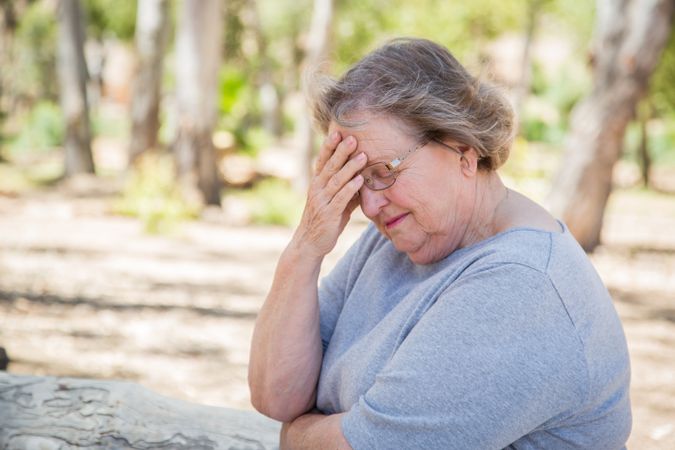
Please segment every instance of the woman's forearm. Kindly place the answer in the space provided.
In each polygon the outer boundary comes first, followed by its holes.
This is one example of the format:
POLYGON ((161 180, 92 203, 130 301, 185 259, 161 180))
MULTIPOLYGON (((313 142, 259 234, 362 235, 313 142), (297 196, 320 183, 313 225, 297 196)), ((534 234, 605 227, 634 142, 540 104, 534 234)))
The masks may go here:
POLYGON ((259 314, 253 336, 249 369, 249 384, 253 406, 264 414, 284 422, 292 420, 314 407, 316 387, 322 360, 318 298, 318 278, 322 260, 334 247, 358 202, 357 192, 363 185, 364 179, 359 173, 368 161, 364 153, 354 155, 357 145, 356 139, 351 136, 343 140, 341 134, 337 130, 325 139, 317 161, 317 172, 310 184, 303 216, 292 240, 279 261, 271 290, 259 314))
POLYGON ((281 421, 290 421, 314 407, 316 386, 320 370, 322 358, 317 287, 321 260, 309 257, 292 241, 281 257, 277 267, 272 287, 257 319, 253 336, 249 367, 249 384, 253 406, 264 414, 281 421))

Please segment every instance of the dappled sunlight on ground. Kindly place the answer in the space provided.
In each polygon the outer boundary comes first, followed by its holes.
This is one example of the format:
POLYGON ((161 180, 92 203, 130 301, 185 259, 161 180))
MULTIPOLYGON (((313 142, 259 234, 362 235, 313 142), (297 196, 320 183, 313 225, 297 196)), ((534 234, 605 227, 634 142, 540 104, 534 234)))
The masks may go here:
MULTIPOLYGON (((138 220, 109 215, 111 192, 101 187, 97 195, 81 196, 66 188, 15 196, 0 196, 0 346, 4 346, 12 359, 10 372, 133 380, 163 394, 195 402, 250 409, 246 378, 249 342, 255 317, 269 286, 277 259, 293 230, 279 227, 228 226, 226 218, 187 223, 173 236, 147 236, 138 220)), ((611 291, 627 332, 633 367, 634 432, 630 442, 633 449, 675 448, 675 235, 675 203, 672 196, 632 191, 618 191, 611 201, 604 234, 605 243, 591 257, 611 291)), ((328 271, 366 226, 366 220, 358 212, 326 262, 322 271, 328 271)))

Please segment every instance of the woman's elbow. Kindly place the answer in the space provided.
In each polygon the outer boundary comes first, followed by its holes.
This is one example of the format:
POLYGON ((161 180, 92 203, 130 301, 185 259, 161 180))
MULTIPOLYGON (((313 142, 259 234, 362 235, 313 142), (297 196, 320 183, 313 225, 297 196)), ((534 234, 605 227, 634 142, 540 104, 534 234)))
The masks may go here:
POLYGON ((259 412, 264 415, 280 422, 291 422, 307 411, 304 410, 292 409, 280 402, 275 402, 265 401, 262 397, 258 397, 251 395, 251 402, 254 408, 259 412))
POLYGON ((293 400, 278 398, 263 391, 265 390, 249 384, 252 406, 260 413, 275 420, 282 422, 290 422, 305 413, 311 409, 311 405, 306 405, 294 404, 293 400))

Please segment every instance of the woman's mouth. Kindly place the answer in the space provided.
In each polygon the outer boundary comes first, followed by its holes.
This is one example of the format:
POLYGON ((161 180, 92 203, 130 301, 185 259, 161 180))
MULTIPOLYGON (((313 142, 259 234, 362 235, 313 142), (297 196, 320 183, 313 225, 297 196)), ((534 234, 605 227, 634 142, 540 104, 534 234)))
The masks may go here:
POLYGON ((385 222, 385 228, 389 230, 395 227, 401 223, 409 213, 404 213, 389 220, 385 222))

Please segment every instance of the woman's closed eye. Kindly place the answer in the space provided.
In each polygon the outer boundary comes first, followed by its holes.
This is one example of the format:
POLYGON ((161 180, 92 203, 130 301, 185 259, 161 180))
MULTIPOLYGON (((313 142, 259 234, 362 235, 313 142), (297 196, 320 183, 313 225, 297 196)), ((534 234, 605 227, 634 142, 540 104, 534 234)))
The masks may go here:
POLYGON ((388 168, 385 163, 379 162, 381 163, 375 163, 365 168, 361 173, 364 178, 364 182, 368 188, 378 190, 384 189, 392 185, 395 178, 396 172, 388 168))

